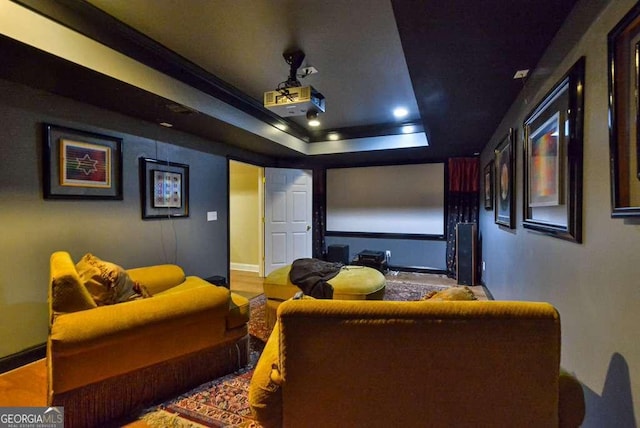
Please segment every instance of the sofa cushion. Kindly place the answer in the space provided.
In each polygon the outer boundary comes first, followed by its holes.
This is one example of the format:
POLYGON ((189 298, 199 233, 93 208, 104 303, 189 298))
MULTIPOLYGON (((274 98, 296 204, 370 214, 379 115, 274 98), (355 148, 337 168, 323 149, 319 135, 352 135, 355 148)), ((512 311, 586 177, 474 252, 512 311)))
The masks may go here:
POLYGON ((450 287, 440 291, 431 291, 427 293, 423 296, 422 300, 444 301, 459 300, 477 300, 472 290, 465 286, 460 287, 450 287))
POLYGON ((134 268, 127 270, 129 277, 136 282, 141 284, 148 290, 151 295, 156 295, 184 283, 186 279, 185 273, 181 267, 174 264, 164 264, 134 268))
POLYGON ((150 296, 143 286, 131 280, 125 270, 116 264, 104 261, 89 253, 84 255, 80 261, 76 264, 76 269, 81 280, 98 306, 118 303, 150 296))
MULTIPOLYGON (((180 293, 184 291, 189 291, 200 288, 205 287, 212 287, 212 285, 199 277, 193 276, 187 276, 189 277, 184 277, 183 281, 174 286, 163 291, 157 293, 153 293, 153 296, 158 296, 162 295, 180 293)), ((144 287, 148 289, 150 287, 144 287)))

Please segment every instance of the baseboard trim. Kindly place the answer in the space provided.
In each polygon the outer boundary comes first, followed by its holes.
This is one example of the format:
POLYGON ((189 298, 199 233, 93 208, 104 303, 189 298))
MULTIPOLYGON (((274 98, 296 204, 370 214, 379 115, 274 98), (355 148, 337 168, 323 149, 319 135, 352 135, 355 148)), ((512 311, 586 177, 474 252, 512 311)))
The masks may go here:
POLYGON ((41 359, 46 357, 46 344, 44 343, 8 356, 0 358, 0 373, 4 373, 41 359))
POLYGON ((494 296, 492 294, 488 288, 484 285, 482 285, 484 291, 486 295, 489 300, 495 300, 494 296))
POLYGON ((483 288, 485 293, 490 300, 495 300, 494 297, 488 288, 484 280, 482 279, 481 278, 479 286, 480 284, 483 288))
POLYGON ((230 266, 231 270, 245 271, 250 272, 259 272, 259 266, 257 265, 252 264, 234 263, 230 263, 230 266))
POLYGON ((427 267, 422 267, 400 266, 389 266, 389 270, 418 273, 439 274, 447 274, 447 271, 442 269, 427 267))

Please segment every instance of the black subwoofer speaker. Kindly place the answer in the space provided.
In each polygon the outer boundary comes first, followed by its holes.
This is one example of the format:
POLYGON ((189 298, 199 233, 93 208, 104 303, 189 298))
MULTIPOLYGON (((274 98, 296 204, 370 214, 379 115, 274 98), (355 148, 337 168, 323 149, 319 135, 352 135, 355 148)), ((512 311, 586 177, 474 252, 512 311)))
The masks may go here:
POLYGON ((349 262, 349 245, 329 245, 327 253, 327 261, 332 262, 338 262, 348 266, 349 262))
POLYGON ((460 285, 476 285, 476 274, 477 268, 476 253, 477 231, 475 223, 458 223, 456 227, 456 263, 457 283, 460 285))

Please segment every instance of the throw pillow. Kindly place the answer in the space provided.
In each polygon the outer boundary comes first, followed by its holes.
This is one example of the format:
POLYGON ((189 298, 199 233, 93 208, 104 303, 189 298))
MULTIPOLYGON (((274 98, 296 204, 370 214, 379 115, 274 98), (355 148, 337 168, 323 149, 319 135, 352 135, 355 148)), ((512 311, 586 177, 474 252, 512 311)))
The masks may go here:
POLYGON ((460 287, 452 287, 439 291, 431 291, 425 294, 422 299, 423 300, 448 301, 453 300, 477 300, 477 299, 470 288, 466 286, 460 287))
POLYGON ((144 286, 133 281, 124 269, 116 264, 104 261, 89 253, 84 255, 80 261, 76 264, 76 268, 81 280, 98 306, 104 305, 108 305, 141 298, 150 297, 144 286))

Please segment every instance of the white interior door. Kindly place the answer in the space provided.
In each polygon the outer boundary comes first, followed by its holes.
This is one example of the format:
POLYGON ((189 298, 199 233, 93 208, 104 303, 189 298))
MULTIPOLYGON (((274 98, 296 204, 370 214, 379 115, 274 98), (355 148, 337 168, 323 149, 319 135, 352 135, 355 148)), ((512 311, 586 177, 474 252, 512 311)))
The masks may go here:
POLYGON ((275 269, 291 263, 297 258, 308 258, 312 256, 312 171, 304 170, 277 168, 265 168, 265 177, 265 276, 275 269))

